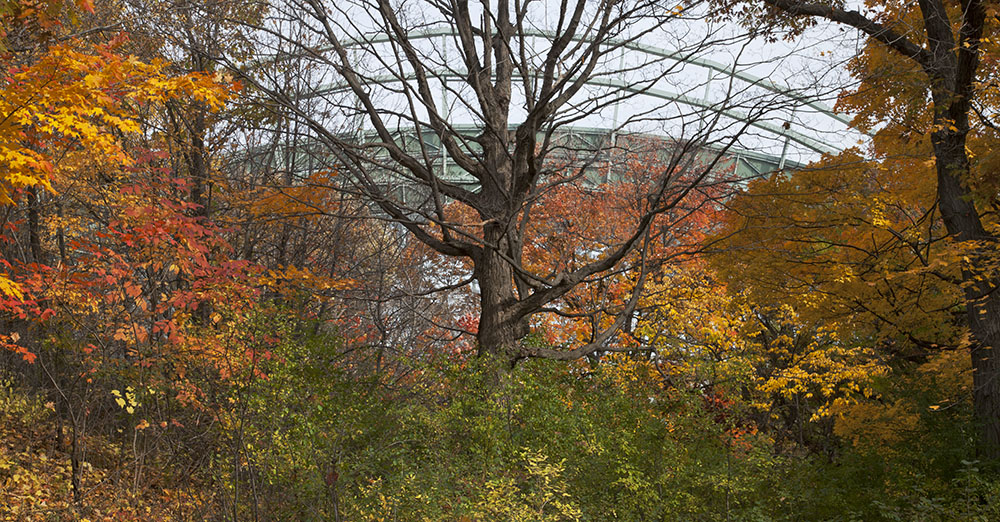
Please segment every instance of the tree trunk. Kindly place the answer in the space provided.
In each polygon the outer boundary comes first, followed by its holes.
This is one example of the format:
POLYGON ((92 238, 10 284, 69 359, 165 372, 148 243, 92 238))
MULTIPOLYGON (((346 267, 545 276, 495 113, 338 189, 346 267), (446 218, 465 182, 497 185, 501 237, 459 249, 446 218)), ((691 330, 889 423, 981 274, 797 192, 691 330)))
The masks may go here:
POLYGON ((78 505, 82 502, 81 468, 80 459, 79 437, 81 436, 77 421, 74 417, 71 426, 71 445, 70 452, 71 474, 71 488, 74 503, 78 505))
POLYGON ((974 416, 979 432, 979 456, 989 460, 1000 459, 1000 355, 993 348, 1000 345, 1000 296, 996 292, 996 274, 989 268, 992 264, 991 259, 997 238, 987 233, 983 226, 973 200, 973 195, 962 179, 970 172, 970 165, 966 150, 964 133, 940 131, 931 135, 937 162, 939 206, 948 234, 971 249, 963 267, 963 277, 967 319, 973 339, 971 354, 973 373, 973 394, 974 416))
POLYGON ((191 202, 199 206, 194 212, 195 216, 208 217, 210 213, 210 203, 208 199, 209 181, 208 167, 205 156, 204 136, 206 129, 204 109, 199 107, 196 111, 191 129, 191 137, 189 163, 190 174, 192 181, 191 202))
POLYGON ((44 263, 41 241, 40 220, 40 208, 41 204, 39 195, 36 187, 29 187, 26 191, 27 195, 28 213, 28 242, 32 261, 36 263, 44 263))
POLYGON ((521 355, 520 340, 527 332, 527 324, 512 315, 510 309, 516 299, 514 292, 512 267, 491 245, 501 245, 505 242, 503 226, 493 223, 484 226, 485 246, 481 257, 476 264, 476 273, 480 288, 481 315, 477 338, 480 356, 492 356, 512 365, 521 355))
POLYGON ((1000 460, 1000 360, 994 347, 1000 345, 1000 299, 994 294, 983 300, 968 305, 968 313, 971 330, 975 341, 971 352, 973 369, 973 392, 974 416, 979 430, 980 454, 986 460, 1000 460))

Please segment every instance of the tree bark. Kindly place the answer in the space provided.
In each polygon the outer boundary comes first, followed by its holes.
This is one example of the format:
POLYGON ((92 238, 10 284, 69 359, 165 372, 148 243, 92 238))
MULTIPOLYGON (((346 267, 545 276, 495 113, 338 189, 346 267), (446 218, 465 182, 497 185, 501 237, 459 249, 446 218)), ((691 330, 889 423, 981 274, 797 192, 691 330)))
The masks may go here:
POLYGON ((192 181, 191 201, 199 207, 194 211, 194 215, 201 217, 208 217, 210 213, 210 202, 208 198, 209 184, 209 175, 205 152, 204 136, 206 132, 205 108, 197 107, 190 129, 191 136, 189 156, 189 168, 192 181))
POLYGON ((987 460, 1000 460, 1000 357, 994 347, 1000 346, 1000 298, 993 292, 986 298, 970 303, 967 313, 975 343, 971 352, 973 368, 973 391, 974 414, 979 429, 980 455, 987 460))
POLYGON ((921 64, 929 77, 934 114, 931 137, 936 163, 939 205, 948 234, 964 248, 969 248, 962 270, 966 312, 973 343, 970 351, 973 370, 973 398, 974 416, 979 432, 978 452, 986 460, 1000 460, 1000 357, 993 348, 1000 345, 1000 295, 995 294, 997 275, 990 259, 996 246, 997 238, 986 231, 975 205, 974 194, 970 187, 972 168, 967 151, 967 137, 970 130, 969 117, 980 55, 980 45, 985 26, 985 12, 981 0, 963 0, 957 41, 944 3, 940 0, 919 0, 930 56, 921 64))
POLYGON ((979 452, 983 458, 991 460, 1000 459, 1000 354, 993 348, 1000 345, 1000 296, 997 292, 996 275, 989 270, 991 253, 994 257, 997 238, 986 232, 972 199, 973 195, 962 180, 970 171, 965 135, 949 131, 941 131, 932 136, 937 163, 939 207, 948 233, 957 241, 970 247, 971 251, 964 262, 963 275, 966 315, 972 337, 971 358, 973 373, 973 396, 974 414, 979 432, 979 452))
MULTIPOLYGON (((513 268, 500 254, 497 249, 486 246, 476 264, 476 273, 480 288, 480 304, 481 308, 480 321, 477 337, 480 355, 496 356, 512 364, 520 357, 520 340, 528 332, 523 322, 512 316, 511 309, 516 300, 513 283, 513 268)), ((485 245, 501 245, 506 242, 503 227, 496 224, 490 224, 484 227, 486 238, 485 245)))
POLYGON ((40 209, 41 203, 37 187, 30 187, 26 190, 27 196, 28 218, 28 240, 31 260, 36 263, 44 263, 41 240, 40 209))

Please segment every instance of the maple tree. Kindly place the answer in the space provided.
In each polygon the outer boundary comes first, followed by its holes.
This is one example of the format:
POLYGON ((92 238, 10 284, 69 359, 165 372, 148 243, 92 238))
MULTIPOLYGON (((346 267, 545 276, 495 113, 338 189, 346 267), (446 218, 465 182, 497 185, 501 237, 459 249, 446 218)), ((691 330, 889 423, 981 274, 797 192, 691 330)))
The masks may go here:
MULTIPOLYGON (((79 52, 79 46, 61 45, 53 46, 33 64, 13 73, 7 80, 8 95, 4 98, 9 116, 4 122, 5 154, 9 167, 3 195, 9 205, 14 203, 14 197, 33 192, 32 207, 44 196, 32 189, 40 188, 54 193, 53 182, 82 186, 89 180, 84 177, 87 168, 94 172, 132 168, 136 163, 125 149, 119 135, 139 133, 139 123, 128 114, 127 105, 155 103, 170 96, 204 95, 207 102, 219 105, 222 96, 214 88, 214 79, 198 77, 169 78, 161 72, 162 65, 148 64, 115 54, 113 44, 95 48, 92 53, 79 52)), ((50 261, 50 256, 43 252, 38 224, 33 222, 28 239, 29 261, 41 266, 50 261)), ((58 228, 60 262, 67 263, 65 226, 53 222, 58 228)))
MULTIPOLYGON (((996 54, 990 51, 995 30, 992 4, 975 0, 954 3, 941 0, 930 0, 913 4, 883 3, 869 4, 865 12, 836 4, 791 0, 763 0, 759 5, 778 19, 777 26, 790 28, 792 38, 819 21, 851 27, 867 37, 865 48, 852 62, 851 71, 861 82, 858 88, 847 93, 841 102, 844 107, 859 112, 854 123, 864 130, 875 131, 875 159, 892 157, 898 144, 905 150, 916 144, 922 144, 916 151, 933 158, 933 170, 917 180, 934 183, 939 215, 955 248, 960 249, 962 289, 966 321, 972 334, 971 357, 976 376, 973 391, 977 420, 981 425, 981 450, 988 458, 1000 458, 1000 356, 992 348, 1000 343, 1000 299, 996 292, 995 222, 988 209, 995 197, 990 180, 991 165, 969 154, 977 137, 993 134, 989 105, 994 92, 992 67, 980 65, 996 54)), ((727 12, 738 14, 747 23, 757 23, 759 11, 742 2, 722 2, 727 12)))
MULTIPOLYGON (((193 103, 210 110, 219 110, 233 88, 208 73, 174 74, 165 60, 142 61, 121 51, 127 39, 120 35, 108 42, 93 43, 53 32, 61 28, 61 5, 55 4, 36 23, 48 32, 35 34, 36 45, 4 53, 2 146, 5 175, 2 185, 4 203, 12 209, 5 216, 5 256, 8 275, 3 312, 18 324, 5 345, 26 361, 42 367, 53 390, 53 408, 60 412, 56 446, 63 445, 63 418, 70 420, 69 480, 75 504, 84 501, 85 442, 95 416, 109 414, 103 406, 112 400, 133 424, 135 437, 155 423, 157 431, 182 426, 171 403, 204 409, 205 383, 189 377, 207 370, 224 379, 233 372, 223 339, 225 328, 240 321, 261 283, 249 263, 231 260, 219 226, 205 219, 202 203, 189 197, 197 183, 171 169, 161 117, 166 106, 193 103), (142 405, 159 403, 161 396, 168 399, 155 416, 142 405)), ((19 44, 26 44, 31 31, 18 33, 19 44)), ((135 460, 135 474, 142 474, 141 460, 135 460)))
MULTIPOLYGON (((778 323, 768 327, 778 339, 792 331, 822 332, 827 341, 818 345, 785 338, 803 362, 828 358, 820 372, 799 373, 787 390, 828 379, 824 394, 810 389, 815 397, 831 397, 820 410, 828 414, 842 406, 874 395, 870 383, 891 369, 918 362, 941 350, 962 351, 969 337, 954 313, 961 300, 956 257, 944 241, 945 230, 933 217, 934 185, 914 183, 912 176, 927 171, 926 160, 903 154, 879 163, 866 162, 852 150, 794 173, 752 183, 744 194, 729 202, 719 251, 711 256, 711 264, 734 297, 750 306, 743 314, 778 323), (847 395, 829 395, 829 384, 850 391, 847 395)), ((745 342, 754 342, 756 336, 747 336, 745 342)))

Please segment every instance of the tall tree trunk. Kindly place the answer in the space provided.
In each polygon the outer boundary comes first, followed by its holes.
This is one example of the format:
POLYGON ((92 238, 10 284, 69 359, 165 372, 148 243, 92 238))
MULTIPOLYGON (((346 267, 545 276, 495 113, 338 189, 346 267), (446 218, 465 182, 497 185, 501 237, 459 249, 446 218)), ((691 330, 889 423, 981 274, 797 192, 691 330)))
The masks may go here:
POLYGON ((210 213, 210 202, 208 195, 210 188, 208 167, 206 159, 204 139, 206 128, 204 109, 199 107, 190 126, 191 137, 189 161, 190 174, 192 181, 191 202, 200 206, 194 212, 196 216, 208 217, 210 213))
POLYGON ((981 456, 988 459, 1000 459, 1000 354, 993 347, 1000 347, 1000 297, 997 293, 996 275, 990 268, 997 238, 986 232, 972 199, 973 195, 963 180, 970 170, 964 134, 950 131, 939 131, 932 136, 937 165, 939 207, 948 233, 971 249, 963 268, 963 277, 967 319, 973 339, 972 351, 974 416, 978 425, 981 456))
POLYGON ((44 262, 41 242, 40 219, 40 198, 36 187, 29 187, 26 191, 27 195, 28 213, 28 242, 32 261, 36 263, 40 263, 44 262))
POLYGON ((492 244, 502 249, 507 246, 504 227, 496 223, 490 223, 484 226, 485 246, 480 259, 476 260, 475 269, 480 288, 480 299, 481 313, 477 339, 479 344, 479 355, 495 357, 501 362, 511 366, 522 356, 520 341, 528 332, 528 324, 524 319, 515 316, 511 309, 517 298, 514 292, 513 268, 507 260, 502 257, 497 248, 490 248, 492 244))
POLYGON ((979 429, 980 455, 987 460, 1000 460, 1000 357, 994 347, 1000 346, 1000 298, 994 293, 987 297, 970 301, 967 313, 975 343, 971 351, 973 370, 973 392, 974 414, 979 429))
POLYGON ((495 356, 511 362, 517 357, 520 337, 524 335, 519 333, 516 321, 512 321, 509 310, 511 306, 516 300, 514 293, 512 268, 500 255, 495 247, 490 249, 489 245, 500 245, 502 241, 503 227, 494 223, 484 226, 485 246, 481 258, 475 265, 480 288, 481 315, 478 333, 479 351, 480 355, 495 356))
POLYGON ((81 466, 79 437, 81 436, 79 425, 76 417, 74 416, 71 423, 71 445, 70 452, 71 474, 71 488, 74 503, 78 505, 82 502, 82 492, 81 477, 82 471, 81 466))

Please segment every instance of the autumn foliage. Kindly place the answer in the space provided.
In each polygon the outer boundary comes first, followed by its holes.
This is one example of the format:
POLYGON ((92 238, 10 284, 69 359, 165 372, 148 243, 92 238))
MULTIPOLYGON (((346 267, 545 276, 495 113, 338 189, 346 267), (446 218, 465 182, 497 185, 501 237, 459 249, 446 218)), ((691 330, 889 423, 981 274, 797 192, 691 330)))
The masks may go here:
MULTIPOLYGON (((525 316, 516 351, 499 365, 482 343, 482 262, 496 223, 468 200, 441 197, 438 218, 392 214, 350 175, 356 163, 323 155, 253 83, 254 74, 293 74, 293 65, 258 56, 242 37, 266 22, 265 8, 225 4, 154 5, 158 23, 178 25, 149 35, 128 19, 144 2, 125 5, 51 0, 2 0, 0 12, 0 520, 996 520, 1000 515, 998 465, 982 447, 981 339, 970 326, 968 313, 992 294, 970 299, 970 289, 991 286, 998 267, 995 243, 957 238, 941 215, 939 138, 961 130, 928 104, 928 72, 875 35, 846 66, 857 82, 839 94, 838 105, 871 140, 793 169, 737 180, 735 154, 704 145, 622 133, 600 158, 550 157, 513 218, 519 240, 499 314, 553 287, 561 292, 525 316), (617 262, 562 289, 564 280, 634 241, 617 262), (473 256, 432 247, 448 240, 481 248, 473 256), (240 64, 222 58, 227 45, 254 59, 240 64), (690 146, 692 162, 671 162, 673 151, 690 146)), ((996 26, 991 17, 975 46, 979 57, 963 184, 987 235, 997 235, 996 26)), ((723 16, 773 23, 797 39, 809 26, 795 1, 719 2, 723 16)), ((878 23, 922 27, 921 5, 868 3, 878 23)), ((969 4, 942 4, 954 18, 969 4)))

